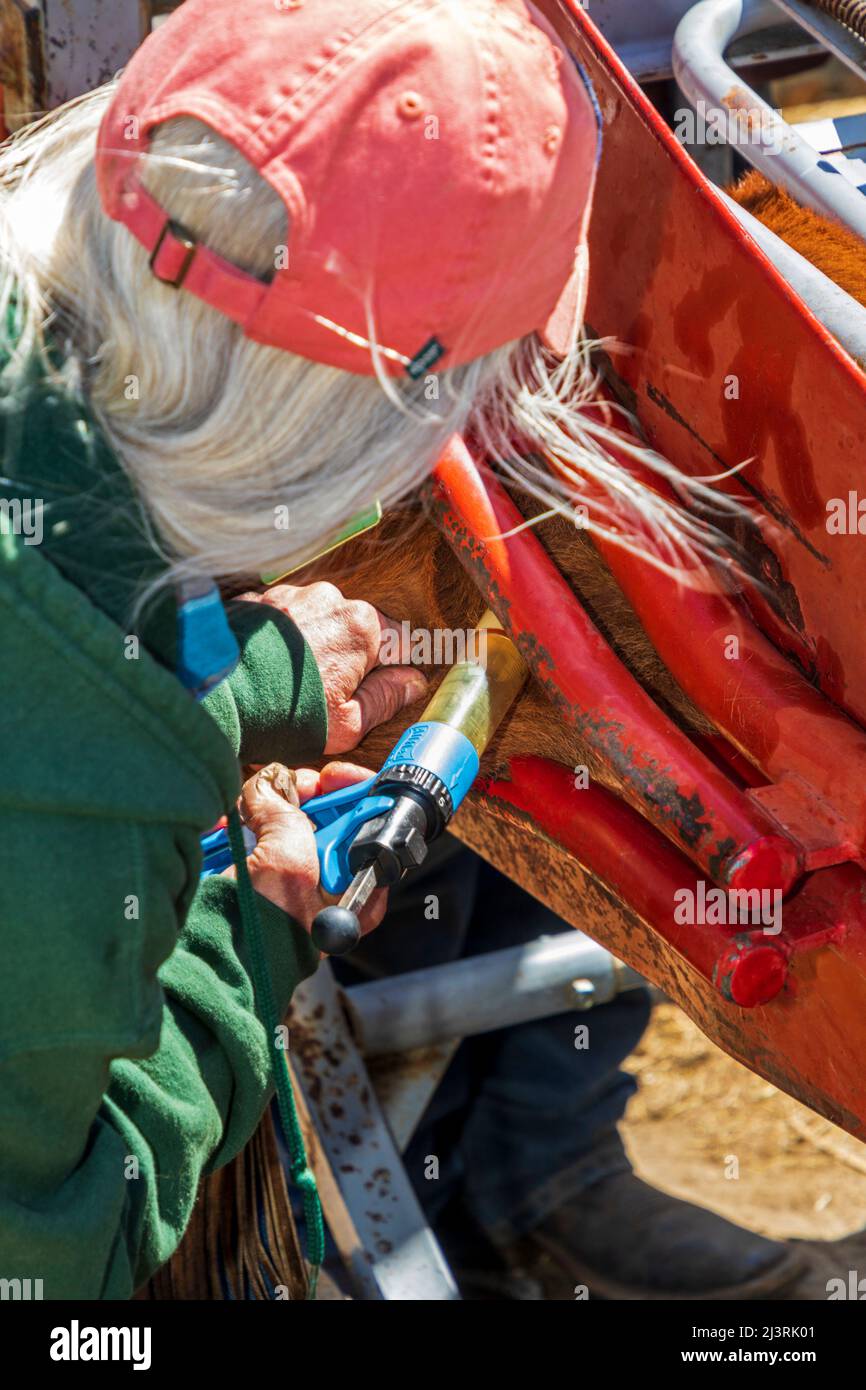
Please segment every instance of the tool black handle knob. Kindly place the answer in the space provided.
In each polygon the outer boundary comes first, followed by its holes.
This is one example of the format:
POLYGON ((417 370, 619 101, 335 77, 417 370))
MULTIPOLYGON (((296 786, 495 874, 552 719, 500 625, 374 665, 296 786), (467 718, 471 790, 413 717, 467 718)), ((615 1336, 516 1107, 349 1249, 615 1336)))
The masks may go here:
POLYGON ((313 942, 318 949, 329 955, 343 955, 356 948, 361 936, 361 929, 358 915, 349 909, 334 905, 321 909, 314 918, 311 933, 313 942))

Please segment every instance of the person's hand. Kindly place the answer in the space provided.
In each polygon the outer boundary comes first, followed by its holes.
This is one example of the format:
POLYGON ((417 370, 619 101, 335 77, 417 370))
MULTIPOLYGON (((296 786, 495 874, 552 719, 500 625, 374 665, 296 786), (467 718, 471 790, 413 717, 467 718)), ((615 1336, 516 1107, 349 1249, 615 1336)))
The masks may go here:
POLYGON ((239 597, 246 601, 257 601, 279 608, 295 622, 314 654, 322 679, 328 712, 328 736, 324 751, 329 754, 343 753, 357 746, 370 729, 385 722, 426 693, 427 683, 422 673, 412 667, 379 664, 380 643, 387 632, 399 633, 399 625, 364 600, 347 600, 334 584, 317 582, 303 586, 277 584, 262 593, 245 593, 239 597))
MULTIPOLYGON (((348 763, 328 763, 320 772, 310 769, 290 770, 278 763, 269 764, 254 773, 244 784, 238 804, 241 820, 255 834, 257 843, 247 860, 251 880, 256 891, 277 905, 309 932, 314 917, 328 899, 319 887, 319 869, 313 825, 301 809, 304 801, 365 780, 374 774, 370 771, 348 763)), ((370 931, 382 921, 387 905, 387 889, 376 889, 360 914, 362 931, 370 931)), ((235 877, 234 867, 225 871, 228 876, 235 877)))

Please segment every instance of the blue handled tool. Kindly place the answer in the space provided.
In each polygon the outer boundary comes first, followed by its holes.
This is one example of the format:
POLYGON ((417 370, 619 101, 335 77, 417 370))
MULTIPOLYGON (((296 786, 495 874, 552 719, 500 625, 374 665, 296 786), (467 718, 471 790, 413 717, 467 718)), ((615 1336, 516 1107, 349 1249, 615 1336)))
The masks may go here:
MULTIPOLYGON (((331 895, 342 894, 339 904, 323 908, 313 921, 312 935, 315 945, 329 954, 342 954, 352 949, 361 937, 359 914, 376 886, 391 886, 426 858, 428 845, 443 832, 479 773, 480 755, 526 678, 526 666, 490 611, 471 635, 484 634, 470 658, 452 666, 418 722, 404 732, 376 777, 305 802, 302 810, 314 822, 322 888, 331 895)), ((204 837, 205 875, 220 872, 232 862, 226 835, 221 829, 204 837)))

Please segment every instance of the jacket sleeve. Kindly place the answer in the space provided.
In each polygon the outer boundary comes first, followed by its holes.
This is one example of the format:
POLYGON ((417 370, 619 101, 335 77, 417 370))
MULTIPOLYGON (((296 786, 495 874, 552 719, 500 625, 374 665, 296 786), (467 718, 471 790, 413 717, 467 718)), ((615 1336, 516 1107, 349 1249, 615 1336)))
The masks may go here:
POLYGON ((277 761, 294 768, 317 760, 323 751, 327 737, 327 708, 321 679, 313 654, 297 627, 280 610, 268 605, 239 600, 227 606, 228 619, 240 646, 240 661, 235 671, 202 702, 231 743, 242 764, 277 761))
MULTIPOLYGON (((115 932, 81 934, 79 954, 71 949, 63 990, 53 968, 40 1000, 38 923, 22 934, 15 970, 30 977, 30 988, 11 1027, 17 1043, 0 1053, 0 1278, 42 1279, 44 1298, 127 1298, 174 1252, 186 1227, 201 1174, 229 1161, 253 1134, 271 1091, 267 1041, 256 1013, 234 882, 218 876, 199 884, 187 913, 190 876, 186 854, 168 857, 152 832, 139 832, 137 852, 145 867, 141 922, 129 924, 137 943, 125 961, 115 932)), ((258 903, 277 1005, 284 1011, 295 985, 315 970, 317 955, 307 935, 280 910, 259 896, 258 903)), ((98 896, 127 887, 121 874, 103 887, 98 896)))

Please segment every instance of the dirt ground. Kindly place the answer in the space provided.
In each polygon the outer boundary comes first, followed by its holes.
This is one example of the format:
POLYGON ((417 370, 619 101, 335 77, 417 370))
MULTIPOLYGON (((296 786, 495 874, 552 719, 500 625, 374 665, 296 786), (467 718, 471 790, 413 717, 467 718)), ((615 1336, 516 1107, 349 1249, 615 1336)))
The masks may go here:
POLYGON ((644 1179, 675 1196, 695 1201, 730 1219, 769 1236, 806 1242, 810 1270, 789 1296, 799 1299, 826 1299, 826 1281, 834 1275, 848 1280, 850 1269, 866 1278, 866 1146, 776 1089, 719 1050, 672 1004, 659 1004, 641 1045, 626 1065, 641 1083, 621 1128, 636 1171, 644 1179))

